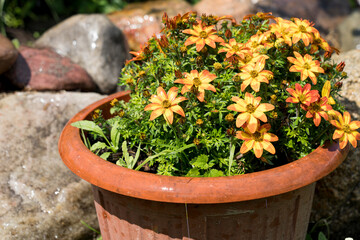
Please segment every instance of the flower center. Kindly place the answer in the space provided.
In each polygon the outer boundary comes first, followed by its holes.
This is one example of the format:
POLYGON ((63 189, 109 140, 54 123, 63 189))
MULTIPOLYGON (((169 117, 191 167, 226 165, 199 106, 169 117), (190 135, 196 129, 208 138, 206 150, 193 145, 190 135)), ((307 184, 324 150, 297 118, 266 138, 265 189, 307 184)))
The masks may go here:
POLYGON ((251 44, 251 45, 252 48, 256 48, 260 45, 256 42, 254 40, 251 44))
POLYGON ((251 72, 250 70, 250 75, 252 78, 256 78, 258 76, 258 72, 256 70, 252 70, 251 72))
POLYGON ((300 32, 305 33, 307 32, 306 27, 304 25, 300 25, 299 28, 300 32))
POLYGON ((262 142, 263 140, 263 136, 260 132, 256 131, 253 135, 255 141, 262 142))
POLYGON ((250 104, 249 103, 246 107, 247 112, 249 113, 253 113, 256 109, 256 107, 254 105, 250 104))
POLYGON ((232 45, 232 50, 234 50, 236 52, 240 50, 240 47, 236 45, 234 45, 233 47, 232 45))
POLYGON ((208 33, 207 35, 206 31, 201 31, 199 34, 200 38, 203 38, 204 39, 208 37, 208 33))
POLYGON ((342 130, 346 133, 351 133, 351 129, 349 125, 347 124, 344 125, 342 130))
POLYGON ((309 70, 311 68, 309 64, 307 63, 306 62, 303 66, 303 68, 309 70))
POLYGON ((321 106, 317 103, 312 103, 309 107, 310 111, 313 112, 320 112, 321 110, 321 106))
POLYGON ((298 98, 301 103, 302 101, 302 103, 306 100, 306 96, 304 94, 300 94, 298 98))
POLYGON ((162 107, 166 109, 170 107, 171 107, 171 102, 168 100, 164 100, 162 103, 162 107))
POLYGON ((201 82, 199 78, 197 77, 196 76, 193 80, 193 85, 194 83, 195 87, 199 87, 201 84, 201 82))

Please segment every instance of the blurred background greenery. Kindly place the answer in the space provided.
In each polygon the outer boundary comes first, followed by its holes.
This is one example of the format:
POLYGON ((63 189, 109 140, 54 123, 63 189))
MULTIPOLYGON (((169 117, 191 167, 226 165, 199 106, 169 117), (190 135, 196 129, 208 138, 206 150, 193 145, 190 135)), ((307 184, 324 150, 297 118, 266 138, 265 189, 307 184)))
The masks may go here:
MULTIPOLYGON (((72 15, 80 13, 102 13, 106 14, 118 10, 122 9, 129 3, 145 1, 143 0, 0 0, 0 30, 3 35, 6 35, 6 28, 21 28, 29 31, 35 34, 34 38, 51 26, 72 15)), ((188 3, 194 4, 200 0, 187 0, 188 3)))

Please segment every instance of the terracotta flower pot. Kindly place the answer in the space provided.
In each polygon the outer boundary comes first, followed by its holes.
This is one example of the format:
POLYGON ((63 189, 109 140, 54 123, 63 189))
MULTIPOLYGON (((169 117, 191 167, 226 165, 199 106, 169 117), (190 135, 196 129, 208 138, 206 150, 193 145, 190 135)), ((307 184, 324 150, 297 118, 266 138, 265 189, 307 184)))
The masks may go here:
POLYGON ((78 129, 69 125, 70 123, 89 118, 95 109, 101 108, 106 118, 109 107, 109 102, 114 98, 129 100, 129 92, 120 92, 97 102, 85 108, 70 120, 63 130, 59 142, 59 150, 64 163, 76 174, 93 185, 95 203, 102 236, 104 240, 111 239, 244 239, 265 239, 304 240, 306 233, 314 192, 315 182, 333 171, 345 158, 349 148, 340 150, 338 144, 333 144, 320 147, 307 156, 291 163, 269 170, 237 176, 209 178, 175 177, 163 176, 132 170, 115 165, 100 158, 88 150, 83 143, 78 129))

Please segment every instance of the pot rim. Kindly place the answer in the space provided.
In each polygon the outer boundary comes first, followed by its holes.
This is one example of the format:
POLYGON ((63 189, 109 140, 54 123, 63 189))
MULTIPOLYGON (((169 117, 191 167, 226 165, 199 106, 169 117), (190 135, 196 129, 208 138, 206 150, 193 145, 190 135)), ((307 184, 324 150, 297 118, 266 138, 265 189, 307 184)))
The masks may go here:
POLYGON ((80 130, 69 124, 84 119, 96 109, 116 98, 129 98, 130 91, 114 93, 90 105, 79 112, 67 123, 62 132, 58 144, 60 156, 67 167, 78 176, 94 185, 110 191, 131 197, 149 200, 174 203, 192 203, 196 204, 225 203, 243 201, 264 198, 292 191, 310 184, 324 177, 338 167, 345 158, 349 150, 349 146, 341 150, 337 142, 328 143, 318 148, 308 155, 296 161, 271 169, 242 175, 219 177, 183 177, 165 176, 133 170, 121 167, 102 159, 90 151, 83 143, 80 136, 80 130))

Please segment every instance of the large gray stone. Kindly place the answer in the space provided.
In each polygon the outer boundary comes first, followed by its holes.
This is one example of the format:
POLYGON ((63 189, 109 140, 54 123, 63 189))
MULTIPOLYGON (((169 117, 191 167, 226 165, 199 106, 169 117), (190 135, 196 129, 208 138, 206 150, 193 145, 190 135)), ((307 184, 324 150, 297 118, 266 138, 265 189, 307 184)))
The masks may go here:
POLYGON ((62 129, 68 120, 81 109, 104 96, 94 93, 74 93, 68 92, 48 93, 18 92, 11 94, 0 94, 0 163, 1 167, 0 176, 0 238, 6 240, 11 239, 91 239, 94 233, 82 224, 81 220, 93 227, 97 228, 97 221, 90 184, 78 178, 63 164, 58 153, 57 144, 62 129))
POLYGON ((117 85, 120 72, 129 54, 126 39, 122 31, 115 26, 105 15, 97 14, 88 15, 81 14, 70 17, 47 31, 35 42, 35 46, 40 47, 52 47, 58 54, 69 57, 73 62, 83 67, 90 75, 103 93, 110 93, 115 91, 117 85))
MULTIPOLYGON (((355 149, 351 146, 350 152, 346 160, 331 174, 318 182, 314 201, 312 219, 314 221, 330 218, 330 229, 332 233, 331 239, 343 239, 346 237, 353 237, 355 240, 360 234, 360 151, 359 147, 355 149)), ((343 83, 341 94, 343 97, 342 101, 346 108, 352 114, 352 120, 360 120, 360 50, 353 50, 333 57, 336 62, 345 61, 346 65, 344 71, 350 76, 343 83)))
POLYGON ((356 10, 358 11, 355 11, 344 20, 336 29, 338 33, 340 44, 341 42, 341 50, 346 51, 348 51, 354 49, 360 49, 360 27, 359 22, 360 24, 360 10, 356 10))

